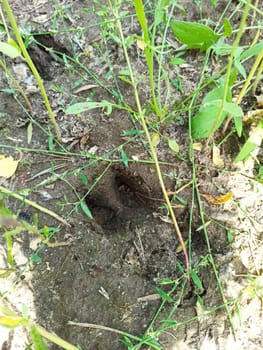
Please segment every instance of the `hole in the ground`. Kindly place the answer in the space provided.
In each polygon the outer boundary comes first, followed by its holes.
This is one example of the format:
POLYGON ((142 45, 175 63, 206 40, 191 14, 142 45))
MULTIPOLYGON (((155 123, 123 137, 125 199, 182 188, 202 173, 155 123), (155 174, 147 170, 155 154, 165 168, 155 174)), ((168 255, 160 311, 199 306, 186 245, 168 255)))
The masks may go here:
POLYGON ((141 217, 145 217, 145 215, 149 214, 149 209, 146 203, 142 200, 138 194, 140 193, 140 183, 138 177, 132 179, 130 176, 126 175, 119 175, 114 176, 113 180, 105 182, 103 186, 103 192, 98 188, 92 196, 92 194, 88 197, 86 202, 96 221, 105 231, 116 231, 117 228, 126 227, 128 223, 141 217), (116 205, 116 201, 118 201, 118 205, 116 205), (138 186, 135 188, 135 183, 138 186))

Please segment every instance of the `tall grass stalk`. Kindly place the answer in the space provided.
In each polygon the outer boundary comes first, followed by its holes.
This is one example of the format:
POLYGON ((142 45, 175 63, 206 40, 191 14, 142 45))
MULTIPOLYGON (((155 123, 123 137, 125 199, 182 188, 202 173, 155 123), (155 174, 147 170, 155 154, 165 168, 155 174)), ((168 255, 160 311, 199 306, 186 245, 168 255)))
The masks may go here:
POLYGON ((189 261, 187 252, 185 244, 179 227, 169 198, 166 190, 159 162, 154 146, 152 142, 151 136, 146 123, 144 112, 142 108, 137 87, 129 57, 125 43, 125 40, 123 32, 121 23, 119 19, 118 9, 119 5, 115 6, 111 6, 112 12, 116 19, 116 23, 120 34, 123 47, 124 54, 128 68, 130 76, 131 83, 133 88, 136 104, 138 112, 137 113, 137 117, 141 124, 147 140, 149 147, 151 156, 154 162, 160 186, 168 209, 176 232, 177 236, 182 248, 185 258, 186 269, 188 272, 189 266, 189 261))
POLYGON ((229 87, 229 83, 231 75, 232 67, 236 50, 238 49, 239 43, 245 29, 246 24, 246 20, 248 16, 249 11, 251 2, 251 0, 246 0, 245 5, 237 34, 232 47, 230 55, 228 59, 227 69, 225 79, 223 95, 219 111, 217 117, 216 117, 209 134, 209 136, 207 140, 207 144, 209 143, 211 138, 215 131, 218 124, 221 119, 222 115, 224 111, 224 107, 227 97, 227 95, 229 87))
MULTIPOLYGON (((158 103, 155 92, 154 69, 154 49, 153 51, 156 28, 156 23, 153 24, 152 38, 150 38, 149 33, 149 29, 147 25, 147 21, 142 0, 134 0, 134 5, 136 12, 137 17, 141 27, 143 35, 143 39, 146 45, 144 50, 148 69, 149 78, 152 97, 152 106, 159 119, 162 119, 162 109, 158 103)), ((159 6, 159 1, 158 3, 156 6, 159 6)))
POLYGON ((10 6, 8 0, 3 0, 2 2, 10 23, 15 35, 17 41, 24 57, 26 62, 31 70, 36 80, 43 98, 45 105, 49 115, 51 121, 54 127, 56 136, 58 140, 61 140, 61 134, 57 123, 53 112, 48 99, 44 85, 40 76, 29 54, 28 53, 21 36, 14 16, 10 6))

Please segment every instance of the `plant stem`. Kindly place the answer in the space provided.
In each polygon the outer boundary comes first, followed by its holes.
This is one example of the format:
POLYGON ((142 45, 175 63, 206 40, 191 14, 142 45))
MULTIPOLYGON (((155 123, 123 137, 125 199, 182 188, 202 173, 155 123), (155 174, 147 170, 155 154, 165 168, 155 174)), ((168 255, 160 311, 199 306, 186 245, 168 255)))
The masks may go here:
POLYGON ((70 224, 60 216, 54 212, 46 208, 41 206, 35 202, 32 201, 27 199, 20 195, 14 192, 9 190, 2 186, 0 186, 0 192, 1 192, 6 195, 13 197, 20 200, 33 207, 39 210, 44 213, 49 215, 53 217, 57 220, 63 223, 64 225, 69 226, 70 226, 70 224))
POLYGON ((183 251, 185 257, 186 271, 188 271, 189 265, 189 261, 187 252, 185 244, 179 227, 166 190, 158 159, 158 158, 151 140, 151 138, 145 119, 137 89, 135 80, 132 69, 127 50, 125 45, 125 41, 123 33, 121 24, 119 19, 118 13, 112 8, 113 13, 116 19, 117 24, 121 38, 122 43, 125 57, 127 63, 134 92, 135 99, 138 111, 138 116, 145 134, 150 149, 150 153, 155 165, 156 170, 160 186, 171 217, 177 236, 183 251))
POLYGON ((58 345, 58 346, 63 348, 67 350, 79 350, 79 348, 69 343, 58 336, 47 331, 47 330, 40 326, 36 324, 34 324, 37 330, 40 335, 53 343, 58 345))
POLYGON ((5 64, 1 59, 0 61, 0 65, 8 76, 12 81, 20 93, 23 97, 30 113, 32 114, 33 113, 32 106, 29 100, 21 86, 20 86, 18 82, 12 74, 8 69, 5 64))
POLYGON ((8 17, 13 30, 20 48, 25 59, 35 78, 37 82, 44 101, 47 110, 51 121, 54 127, 56 136, 58 140, 61 140, 61 136, 60 131, 53 112, 50 105, 46 92, 46 91, 41 78, 29 54, 28 53, 21 36, 15 19, 10 6, 8 0, 3 0, 2 2, 8 17))
POLYGON ((231 74, 232 67, 235 53, 238 47, 241 38, 245 28, 247 16, 248 16, 251 0, 246 0, 245 6, 244 9, 239 28, 237 35, 233 44, 231 52, 228 61, 226 74, 225 78, 225 82, 223 94, 219 111, 210 131, 209 136, 207 140, 207 144, 209 143, 212 136, 218 124, 221 119, 223 113, 228 91, 229 86, 229 82, 231 74))

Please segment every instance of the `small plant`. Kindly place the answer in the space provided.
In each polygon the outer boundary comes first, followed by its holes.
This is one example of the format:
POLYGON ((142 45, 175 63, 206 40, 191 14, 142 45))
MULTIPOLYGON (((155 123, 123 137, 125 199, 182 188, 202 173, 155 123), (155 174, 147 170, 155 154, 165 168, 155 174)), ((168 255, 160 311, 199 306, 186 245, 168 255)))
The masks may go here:
POLYGON ((35 350, 44 350, 48 349, 45 340, 47 340, 55 344, 64 349, 69 350, 82 350, 79 346, 77 347, 67 342, 53 333, 48 332, 42 327, 30 321, 29 315, 27 310, 25 306, 23 311, 22 316, 17 315, 17 314, 0 304, 0 326, 9 328, 10 329, 14 329, 18 327, 22 327, 26 328, 29 332, 31 340, 35 350))

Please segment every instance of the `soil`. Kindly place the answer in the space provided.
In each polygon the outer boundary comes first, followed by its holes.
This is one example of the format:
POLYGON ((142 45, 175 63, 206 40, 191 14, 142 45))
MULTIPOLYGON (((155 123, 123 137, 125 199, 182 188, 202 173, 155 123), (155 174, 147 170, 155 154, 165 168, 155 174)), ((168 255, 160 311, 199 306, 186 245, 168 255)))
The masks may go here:
MULTIPOLYGON (((70 104, 91 98, 96 101, 107 100, 114 102, 119 98, 135 108, 133 90, 124 81, 118 82, 118 92, 113 73, 127 68, 121 48, 116 42, 108 40, 108 51, 103 51, 105 39, 98 24, 101 20, 91 10, 100 3, 89 1, 36 1, 9 1, 20 26, 32 30, 38 43, 29 46, 29 52, 41 75, 62 134, 62 142, 58 143, 50 137, 48 116, 36 83, 25 63, 21 59, 7 60, 8 66, 28 95, 33 107, 33 114, 28 116, 21 97, 7 91, 11 82, 1 70, 0 114, 1 154, 22 157, 17 171, 11 180, 2 180, 2 185, 15 191, 30 188, 27 198, 66 218, 69 225, 61 225, 51 241, 58 246, 49 247, 26 232, 14 238, 15 273, 2 280, 1 287, 2 300, 10 310, 20 313, 25 305, 32 320, 71 343, 86 349, 127 349, 118 333, 103 327, 119 330, 141 337, 162 325, 162 320, 171 319, 178 324, 156 335, 162 349, 263 349, 262 299, 251 292, 254 278, 262 297, 262 275, 263 185, 254 179, 258 168, 254 158, 236 166, 233 161, 244 141, 233 135, 222 145, 221 156, 224 163, 223 169, 213 163, 211 150, 195 151, 197 185, 201 194, 214 196, 234 192, 234 197, 223 205, 213 205, 202 196, 200 209, 192 190, 192 165, 189 158, 188 116, 174 116, 173 121, 161 126, 164 137, 156 147, 167 190, 177 193, 180 200, 174 200, 174 210, 184 239, 191 237, 191 265, 196 266, 202 286, 184 279, 180 269, 185 263, 177 237, 166 210, 155 170, 144 136, 123 136, 125 132, 142 127, 123 110, 114 109, 110 115, 105 115, 105 109, 92 109, 77 116, 64 114, 70 104), (215 276, 209 260, 209 253, 201 221, 202 214, 207 222, 210 247, 224 291, 225 301, 221 298, 215 276), (77 204, 82 196, 95 219, 88 218, 77 204), (180 155, 175 154, 168 146, 165 137, 176 140, 180 147, 180 155), (163 303, 156 287, 169 292, 174 301, 163 303), (235 329, 234 336, 223 303, 228 301, 235 329), (152 329, 148 328, 159 307, 159 312, 152 329), (33 125, 32 140, 28 143, 29 125, 33 125), (69 60, 81 52, 79 64, 69 60), (123 149, 130 161, 128 167, 123 160, 123 149), (199 297, 203 299, 204 309, 200 311, 199 297), (100 79, 94 82, 94 74, 100 79)), ((194 92, 197 86, 204 54, 193 50, 182 55, 187 63, 168 73, 171 80, 182 79, 183 86, 170 92, 172 106, 194 92)), ((220 0, 214 9, 209 0, 198 6, 189 0, 179 2, 187 10, 184 18, 177 8, 176 17, 191 21, 208 18, 215 23, 226 7, 225 17, 230 16, 236 5, 220 0)), ((58 222, 50 216, 10 197, 4 199, 6 206, 21 219, 32 223, 34 216, 38 212, 39 227, 58 228, 58 222)), ((150 92, 143 82, 148 78, 143 56, 135 46, 128 50, 139 84, 140 97, 145 105, 150 97, 150 92)), ((22 328, 1 330, 0 345, 4 349, 27 349, 30 342, 27 331, 22 328)), ((125 35, 130 35, 140 29, 134 18, 129 16, 123 23, 125 35)), ((0 267, 7 267, 5 240, 1 237, 0 267)), ((237 27, 241 16, 238 11, 231 20, 237 27)), ((244 38, 249 45, 255 33, 251 30, 244 38)), ((175 50, 180 46, 172 36, 168 37, 175 50)), ((49 349, 59 349, 56 345, 49 343, 49 349)), ((223 63, 218 61, 210 74, 223 63)), ((258 150, 257 159, 262 159, 262 150, 258 150)), ((132 14, 132 8, 125 4, 127 12, 132 14)), ((143 344, 142 349, 151 348, 143 344)))

